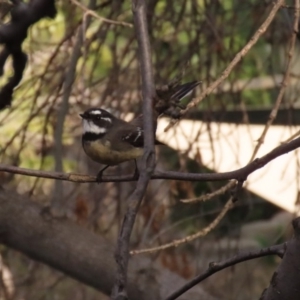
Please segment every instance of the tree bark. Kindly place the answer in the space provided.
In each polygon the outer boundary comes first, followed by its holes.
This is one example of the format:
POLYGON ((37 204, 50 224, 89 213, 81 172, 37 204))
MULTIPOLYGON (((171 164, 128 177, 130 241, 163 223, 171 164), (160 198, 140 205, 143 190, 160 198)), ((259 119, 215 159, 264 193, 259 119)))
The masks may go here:
MULTIPOLYGON (((3 244, 20 251, 35 260, 45 263, 54 268, 59 270, 76 279, 94 287, 106 294, 110 293, 116 269, 113 257, 114 249, 105 239, 98 235, 74 224, 68 220, 54 219, 48 213, 44 213, 40 206, 15 194, 9 193, 2 190, 0 197, 0 240, 3 244)), ((136 285, 131 283, 129 288, 132 299, 152 299, 139 290, 136 285)))
MULTIPOLYGON (((103 293, 109 295, 113 286, 116 272, 116 265, 114 259, 114 247, 104 238, 65 219, 56 219, 45 213, 42 207, 24 196, 0 188, 0 243, 19 251, 33 259, 46 264, 80 281, 97 289, 103 293)), ((128 290, 129 300, 157 300, 162 299, 172 292, 175 286, 179 286, 187 282, 172 272, 163 269, 148 258, 140 256, 131 260, 129 265, 128 290)), ((203 291, 200 287, 196 287, 191 293, 186 293, 181 299, 198 299, 202 297, 208 300, 215 299, 203 291)))
POLYGON ((300 286, 299 282, 300 278, 300 216, 292 221, 295 234, 293 238, 286 243, 286 250, 284 255, 282 261, 273 275, 269 286, 263 293, 260 299, 263 300, 281 300, 285 299, 292 300, 296 300, 300 299, 300 286))

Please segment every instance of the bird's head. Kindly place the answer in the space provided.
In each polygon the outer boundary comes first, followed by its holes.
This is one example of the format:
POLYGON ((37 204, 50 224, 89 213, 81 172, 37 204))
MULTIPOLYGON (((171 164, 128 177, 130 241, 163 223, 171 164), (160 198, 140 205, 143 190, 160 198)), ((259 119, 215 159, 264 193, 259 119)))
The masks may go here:
POLYGON ((80 115, 80 116, 83 120, 83 133, 103 134, 107 132, 107 131, 112 125, 115 118, 113 115, 106 111, 102 109, 98 108, 90 108, 80 115))

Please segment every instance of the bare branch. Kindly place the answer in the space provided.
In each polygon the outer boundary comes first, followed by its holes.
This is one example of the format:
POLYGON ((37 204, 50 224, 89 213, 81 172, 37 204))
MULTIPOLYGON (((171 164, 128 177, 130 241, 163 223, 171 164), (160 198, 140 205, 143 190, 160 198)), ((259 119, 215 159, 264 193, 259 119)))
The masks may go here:
POLYGON ((121 21, 117 21, 109 19, 106 18, 99 15, 93 10, 89 9, 79 2, 75 0, 71 0, 74 4, 82 9, 85 13, 86 14, 90 15, 101 21, 114 25, 119 25, 132 28, 133 26, 132 24, 125 22, 121 21))
POLYGON ((269 116, 269 118, 260 137, 259 136, 258 142, 253 152, 250 162, 255 158, 259 149, 263 143, 267 133, 269 129, 276 117, 279 108, 283 98, 285 90, 289 83, 291 69, 292 67, 292 60, 295 48, 296 41, 298 32, 299 20, 299 6, 296 2, 294 13, 294 21, 290 41, 289 43, 288 58, 286 70, 284 76, 279 93, 276 100, 273 108, 269 116))
POLYGON ((181 295, 196 285, 217 272, 234 265, 238 263, 246 261, 265 256, 273 255, 277 255, 283 257, 285 249, 285 244, 281 244, 261 249, 244 253, 240 253, 229 259, 219 263, 211 262, 207 270, 193 279, 166 298, 165 300, 172 300, 177 299, 181 295))
POLYGON ((224 194, 227 191, 235 187, 237 183, 235 182, 237 181, 231 181, 229 183, 213 192, 203 195, 200 196, 200 197, 189 199, 184 199, 180 200, 181 202, 186 203, 204 202, 209 200, 213 198, 214 197, 224 194))
MULTIPOLYGON (((151 179, 164 179, 171 180, 194 181, 212 181, 233 180, 244 181, 247 179, 248 175, 263 167, 276 158, 300 147, 300 137, 296 139, 275 148, 267 154, 260 158, 256 159, 244 167, 241 168, 234 171, 219 173, 186 173, 171 171, 160 171, 158 170, 154 171, 152 175, 149 175, 151 179)), ((67 181, 84 183, 91 182, 96 182, 96 177, 92 176, 72 173, 67 173, 33 170, 0 164, 0 171, 28 176, 63 180, 67 181)), ((102 182, 117 182, 136 181, 136 178, 132 175, 113 176, 102 176, 102 182)))
POLYGON ((139 59, 141 72, 142 82, 143 110, 144 146, 144 154, 142 160, 140 175, 137 184, 136 188, 128 201, 128 205, 121 229, 118 239, 118 243, 116 253, 116 259, 118 268, 116 281, 112 293, 112 299, 127 299, 127 293, 126 289, 127 281, 127 272, 129 257, 129 246, 130 238, 137 213, 154 169, 155 163, 154 133, 153 116, 152 112, 153 108, 153 100, 155 91, 155 87, 153 78, 150 45, 147 23, 146 6, 146 2, 142 0, 133 0, 132 5, 132 9, 134 17, 134 23, 138 44, 139 59))
POLYGON ((185 243, 190 242, 200 237, 204 237, 216 227, 226 214, 233 206, 234 204, 233 197, 231 197, 224 206, 223 208, 219 214, 208 226, 192 235, 183 238, 178 240, 175 240, 169 243, 156 247, 138 250, 134 250, 129 253, 133 255, 145 253, 152 253, 157 251, 164 250, 169 248, 176 247, 180 245, 185 243))
MULTIPOLYGON (((63 136, 65 120, 67 114, 69 110, 69 101, 72 91, 72 87, 76 77, 76 68, 79 60, 81 56, 81 48, 83 44, 85 33, 88 28, 92 17, 88 16, 85 23, 79 26, 77 35, 75 43, 72 54, 70 58, 69 66, 64 76, 64 82, 62 100, 60 104, 56 125, 54 133, 55 146, 54 151, 55 167, 55 171, 59 172, 63 171, 63 160, 62 156, 63 150, 63 136)), ((52 199, 52 208, 54 213, 64 214, 63 208, 60 199, 63 194, 63 186, 62 181, 55 181, 54 191, 52 199)), ((89 7, 94 8, 96 0, 90 0, 89 7)))
MULTIPOLYGON (((228 77, 233 69, 242 59, 256 43, 269 26, 274 18, 278 10, 280 9, 284 2, 284 0, 277 0, 274 5, 267 18, 255 33, 249 41, 242 49, 240 52, 238 52, 234 58, 223 72, 220 77, 216 80, 202 92, 200 96, 194 99, 188 104, 186 109, 181 112, 181 115, 183 115, 190 109, 194 107, 198 104, 216 88, 228 77)), ((165 132, 174 125, 179 120, 172 120, 169 125, 165 128, 165 132)))

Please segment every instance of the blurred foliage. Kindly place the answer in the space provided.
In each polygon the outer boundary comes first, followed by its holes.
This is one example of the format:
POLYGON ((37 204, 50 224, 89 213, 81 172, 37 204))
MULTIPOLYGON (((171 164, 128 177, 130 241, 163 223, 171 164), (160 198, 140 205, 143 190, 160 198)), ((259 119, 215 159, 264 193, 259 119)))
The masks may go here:
MULTIPOLYGON (((138 55, 134 29, 126 25, 112 24, 109 20, 133 24, 130 1, 87 1, 79 2, 87 9, 78 6, 76 1, 57 1, 58 12, 55 20, 42 20, 31 28, 28 37, 23 45, 29 56, 29 61, 23 81, 16 91, 12 109, 1 113, 0 123, 2 134, 0 138, 2 161, 15 161, 26 167, 49 169, 53 168, 52 148, 55 144, 53 133, 55 129, 62 96, 64 82, 80 27, 85 31, 81 47, 81 55, 76 66, 76 77, 69 102, 70 109, 63 139, 66 146, 72 144, 74 137, 69 133, 79 132, 79 119, 74 117, 81 110, 91 105, 99 105, 124 112, 137 111, 140 98, 138 92, 140 82, 137 59, 138 55), (88 12, 88 5, 94 5, 93 10, 99 17, 91 16, 88 12)), ((264 19, 273 3, 266 1, 250 1, 244 2, 231 0, 221 1, 186 0, 181 2, 162 0, 149 0, 148 15, 149 29, 152 45, 154 71, 157 84, 162 84, 170 81, 188 60, 190 63, 183 80, 203 80, 202 89, 218 77, 236 54, 252 36, 264 19)), ((283 71, 285 63, 284 54, 291 29, 291 10, 282 9, 266 32, 232 72, 226 82, 230 86, 242 80, 245 87, 238 91, 231 89, 212 94, 195 109, 221 110, 225 111, 234 108, 239 108, 242 103, 247 108, 273 104, 277 87, 266 89, 247 89, 247 82, 254 78, 271 77, 283 71)), ((77 160, 65 159, 66 170, 78 167, 77 160)), ((204 193, 210 189, 202 184, 194 186, 195 194, 204 193)), ((5 67, 10 70, 9 64, 5 67)))
MULTIPOLYGON (((73 85, 68 119, 65 124, 64 145, 72 145, 74 137, 70 133, 79 132, 79 120, 73 116, 83 109, 91 105, 100 105, 124 112, 136 111, 139 104, 138 90, 140 83, 137 56, 137 45, 135 40, 134 29, 127 26, 112 24, 101 17, 119 22, 133 23, 130 1, 90 1, 79 2, 87 8, 84 10, 74 2, 59 1, 57 5, 58 12, 55 20, 42 20, 31 28, 29 35, 23 46, 29 55, 29 62, 22 83, 17 89, 11 110, 2 112, 0 122, 2 133, 0 138, 2 161, 13 162, 25 167, 50 170, 55 166, 51 148, 56 144, 53 137, 62 95, 62 88, 80 26, 82 25, 85 32, 81 49, 81 55, 76 66, 76 79, 73 85), (87 13, 89 5, 94 5, 93 10, 100 17, 96 18, 87 13)), ((266 16, 267 11, 272 7, 271 2, 250 1, 244 2, 231 0, 221 1, 186 0, 181 2, 157 0, 150 0, 148 10, 149 29, 152 45, 154 71, 157 84, 166 83, 172 79, 186 62, 190 62, 183 81, 199 79, 206 86, 219 76, 236 54, 252 36, 266 16)), ((199 108, 206 108, 210 110, 227 110, 239 107, 242 103, 247 108, 271 105, 275 98, 276 85, 270 89, 247 89, 247 82, 254 78, 262 78, 281 74, 285 64, 284 55, 291 28, 291 10, 282 9, 266 32, 232 72, 226 82, 232 86, 235 82, 243 80, 245 87, 238 91, 230 90, 211 95, 199 104, 199 108)), ((216 206, 209 202, 196 209, 193 205, 186 210, 205 214, 216 206)), ((198 195, 208 192, 212 187, 202 183, 193 185, 193 194, 198 195)), ((67 171, 78 168, 78 160, 65 158, 63 168, 67 171)), ((209 171, 198 167, 186 167, 191 171, 209 171)), ((172 166, 172 157, 167 157, 172 170, 179 166, 172 166)), ((183 197, 179 191, 177 197, 183 197)))
MULTIPOLYGON (((87 9, 88 5, 99 17, 92 16, 72 1, 57 1, 58 12, 55 20, 42 20, 31 28, 23 47, 28 54, 28 63, 23 80, 15 92, 12 107, 0 113, 0 148, 1 162, 34 169, 53 170, 55 164, 54 151, 56 143, 54 136, 63 97, 65 81, 80 28, 84 33, 71 94, 68 100, 69 108, 64 122, 63 145, 63 168, 65 172, 84 171, 95 174, 99 171, 99 167, 84 157, 80 144, 81 126, 78 113, 90 106, 99 106, 110 109, 118 114, 138 111, 140 107, 140 80, 137 45, 133 24, 130 1, 80 1, 87 9), (110 21, 130 23, 114 24, 110 21)), ((148 0, 148 20, 156 85, 165 84, 175 77, 184 65, 189 62, 183 81, 200 80, 204 83, 197 89, 196 96, 222 74, 229 63, 248 41, 262 23, 273 5, 273 1, 203 0, 148 0)), ((227 80, 193 110, 226 111, 234 109, 251 109, 274 104, 279 87, 276 83, 268 87, 264 86, 265 78, 273 78, 284 73, 288 43, 290 37, 293 11, 284 6, 278 13, 268 30, 233 70, 227 80), (250 85, 252 79, 257 79, 258 83, 255 87, 250 85), (238 82, 242 87, 237 90, 233 87, 238 82)), ((179 199, 199 196, 221 187, 225 183, 168 183, 159 181, 160 185, 155 182, 151 183, 153 194, 149 201, 145 200, 135 234, 136 244, 151 240, 157 244, 165 242, 160 233, 165 229, 168 242, 170 233, 181 229, 185 234, 193 233, 209 224, 219 212, 230 194, 223 195, 212 201, 189 205, 180 203, 179 199)), ((79 198, 90 213, 84 224, 110 237, 118 231, 125 201, 135 186, 129 183, 121 184, 82 185, 67 183, 65 189, 66 199, 76 206, 79 198)), ((255 195, 248 193, 237 207, 230 211, 215 232, 215 237, 224 237, 247 221, 269 218, 279 210, 255 195)), ((161 150, 159 164, 169 170, 178 170, 194 172, 212 172, 201 164, 201 157, 195 162, 188 159, 188 153, 175 153, 168 149, 161 150)), ((52 181, 20 176, 14 176, 8 180, 11 187, 32 194, 41 201, 48 201, 54 185, 52 181)), ((291 108, 298 103, 298 90, 284 98, 283 104, 291 108)), ((296 53, 292 71, 293 77, 298 78, 300 68, 296 53)), ((6 66, 5 76, 9 76, 11 66, 9 61, 6 66)), ((126 166, 117 167, 117 171, 127 172, 126 166)))

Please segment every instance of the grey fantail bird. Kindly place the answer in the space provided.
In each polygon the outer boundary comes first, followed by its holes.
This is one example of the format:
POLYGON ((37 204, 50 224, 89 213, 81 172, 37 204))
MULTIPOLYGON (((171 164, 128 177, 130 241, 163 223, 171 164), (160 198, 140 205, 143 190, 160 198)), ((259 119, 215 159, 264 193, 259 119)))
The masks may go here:
MULTIPOLYGON (((97 175, 97 182, 101 181, 101 177, 104 170, 110 166, 116 165, 129 160, 135 160, 136 165, 136 159, 143 155, 144 137, 144 133, 142 125, 142 116, 140 116, 130 122, 127 122, 114 116, 110 113, 100 108, 90 108, 80 115, 83 120, 83 126, 82 145, 85 152, 91 159, 99 163, 106 165, 97 175)), ((172 85, 171 87, 156 91, 157 96, 154 102, 154 111, 155 133, 156 127, 157 117, 162 114, 170 115, 174 117, 174 109, 180 106, 179 101, 192 91, 201 82, 196 81, 178 85, 172 85)), ((163 144, 155 139, 155 145, 163 144)))

